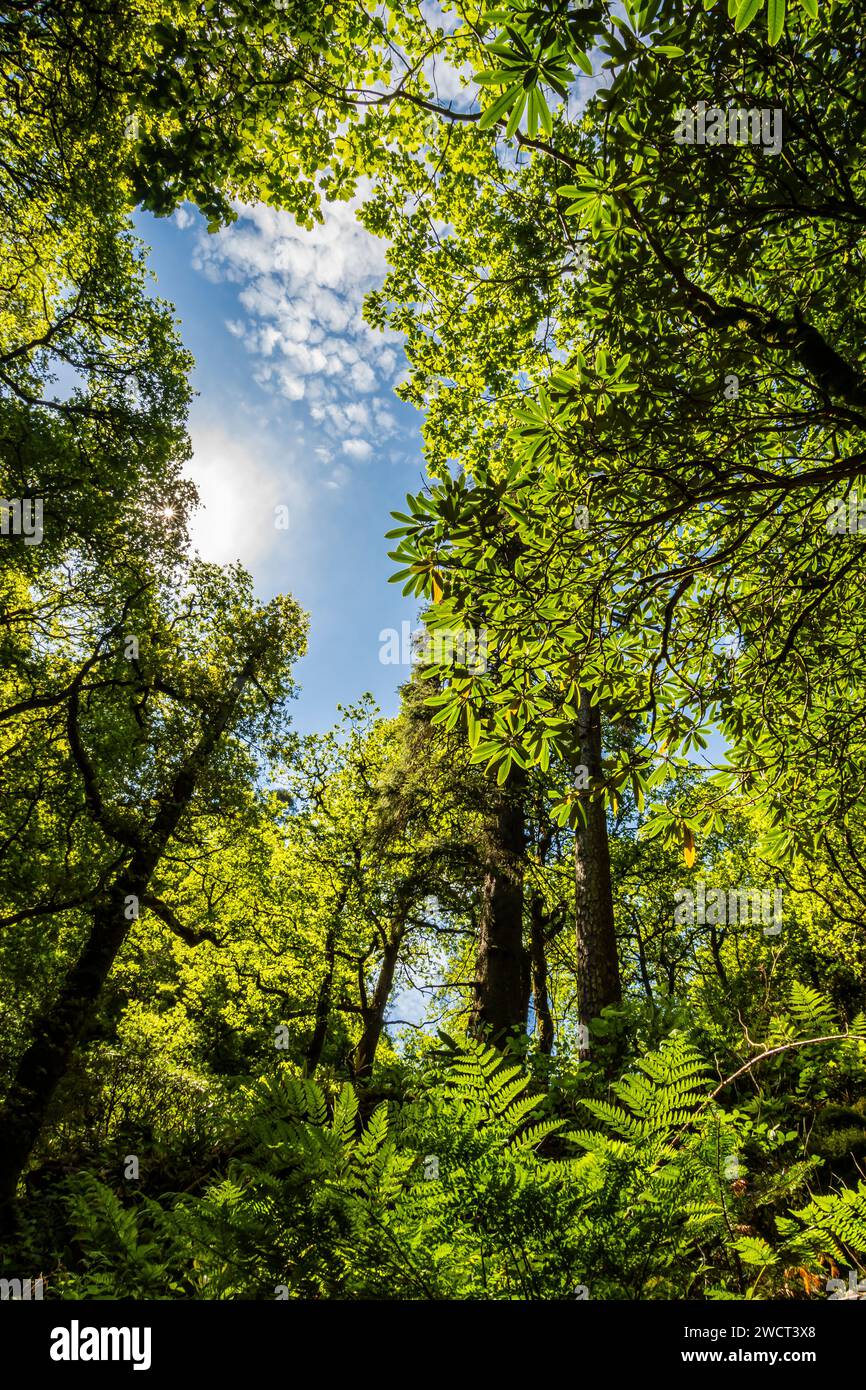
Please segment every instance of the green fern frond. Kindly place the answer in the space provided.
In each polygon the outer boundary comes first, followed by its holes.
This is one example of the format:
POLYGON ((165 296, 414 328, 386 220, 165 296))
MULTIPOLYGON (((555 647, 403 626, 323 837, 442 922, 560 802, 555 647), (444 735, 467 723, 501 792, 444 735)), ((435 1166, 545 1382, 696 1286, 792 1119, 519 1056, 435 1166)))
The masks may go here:
POLYGON ((547 1137, 562 1130, 565 1122, 561 1120, 551 1119, 542 1121, 530 1127, 512 1139, 508 1147, 513 1153, 523 1149, 536 1147, 547 1137))
POLYGON ((791 988, 789 1007, 799 1033, 805 1036, 827 1034, 837 1030, 834 1009, 828 1000, 816 990, 795 981, 791 988))

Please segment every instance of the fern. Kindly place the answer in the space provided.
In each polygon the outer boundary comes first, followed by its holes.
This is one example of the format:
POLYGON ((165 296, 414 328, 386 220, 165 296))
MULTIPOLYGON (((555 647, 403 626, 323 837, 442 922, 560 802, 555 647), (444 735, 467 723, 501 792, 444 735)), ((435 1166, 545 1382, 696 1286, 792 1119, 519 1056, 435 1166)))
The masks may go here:
POLYGON ((785 1238, 785 1249, 792 1257, 817 1259, 821 1255, 830 1254, 846 1263, 855 1265, 862 1269, 866 1266, 866 1183, 861 1183, 855 1188, 844 1189, 838 1193, 814 1196, 809 1204, 793 1212, 791 1218, 777 1218, 777 1226, 781 1235, 785 1238))
POLYGON ((838 1031, 838 1027, 833 1008, 827 999, 811 987, 795 982, 791 989, 789 1009, 800 1035, 805 1037, 826 1035, 838 1031))
MULTIPOLYGON (((807 1206, 790 1207, 818 1160, 767 1161, 787 1139, 742 1111, 725 1111, 712 1099, 713 1083, 703 1058, 683 1034, 673 1033, 602 1096, 580 1098, 588 1124, 573 1129, 519 1065, 477 1040, 449 1044, 410 1103, 377 1105, 363 1121, 357 1093, 350 1085, 327 1090, 284 1066, 242 1091, 237 1140, 226 1172, 200 1195, 185 1194, 164 1205, 139 1198, 129 1203, 93 1179, 80 1180, 70 1188, 70 1224, 88 1256, 81 1272, 54 1280, 65 1296, 272 1298, 278 1286, 301 1298, 571 1298, 576 1284, 587 1285, 591 1298, 757 1297, 786 1292, 790 1266, 814 1281, 829 1259, 852 1264, 866 1260, 866 1188, 812 1196, 807 1206), (746 1147, 757 1153, 758 1171, 731 1182, 725 1157, 746 1147), (768 1217, 757 1212, 786 1207, 771 1241, 768 1217)), ((801 985, 791 995, 797 1027, 827 1026, 827 1005, 801 985)))

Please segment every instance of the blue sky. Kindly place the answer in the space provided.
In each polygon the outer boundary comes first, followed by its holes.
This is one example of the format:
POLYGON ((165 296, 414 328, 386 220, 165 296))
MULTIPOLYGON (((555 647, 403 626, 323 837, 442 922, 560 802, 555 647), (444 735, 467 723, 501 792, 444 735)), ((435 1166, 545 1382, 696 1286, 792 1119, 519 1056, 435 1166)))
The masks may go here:
POLYGON ((372 331, 361 319, 362 298, 385 274, 384 245, 355 222, 353 204, 325 205, 325 224, 307 233, 288 216, 265 208, 242 208, 234 226, 210 236, 199 213, 186 208, 168 220, 139 213, 136 228, 146 244, 158 294, 175 305, 184 341, 196 360, 190 430, 195 455, 189 469, 204 504, 192 523, 193 543, 205 559, 224 564, 239 558, 252 574, 261 598, 288 590, 310 614, 309 651, 295 669, 302 690, 294 708, 295 726, 304 732, 325 729, 335 721, 337 703, 348 703, 370 690, 386 715, 397 711, 397 687, 408 677, 408 668, 381 664, 380 631, 416 620, 416 608, 387 577, 394 567, 387 557, 390 516, 422 482, 421 413, 397 400, 393 390, 406 366, 399 339, 372 331), (288 529, 275 525, 278 507, 288 507, 288 529))
MULTIPOLYGON (((148 246, 159 293, 176 306, 184 341, 197 360, 193 383, 198 393, 189 423, 195 454, 190 470, 204 505, 193 524, 193 541, 204 558, 221 564, 240 559, 253 576, 261 598, 289 590, 310 615, 309 653, 295 668, 302 692, 295 706, 295 725, 304 732, 326 729, 335 721, 336 707, 370 691, 385 714, 397 713, 397 689, 408 677, 408 667, 382 664, 380 632, 417 624, 417 605, 387 580, 395 566, 387 557, 391 510, 404 509, 405 493, 417 491, 424 478, 420 441, 422 415, 396 398, 393 388, 407 367, 399 338, 375 332, 362 323, 362 299, 386 274, 385 244, 357 225, 354 203, 323 204, 324 224, 306 232, 289 216, 264 207, 240 207, 237 223, 210 237, 200 213, 186 206, 168 220, 137 213, 137 229, 148 246), (289 530, 274 527, 275 506, 289 507, 289 530)), ((424 69, 438 101, 466 107, 476 98, 467 73, 439 57, 424 69)), ((419 0, 428 24, 452 32, 459 21, 435 0, 419 0)), ((579 109, 598 80, 579 75, 572 93, 579 109)))

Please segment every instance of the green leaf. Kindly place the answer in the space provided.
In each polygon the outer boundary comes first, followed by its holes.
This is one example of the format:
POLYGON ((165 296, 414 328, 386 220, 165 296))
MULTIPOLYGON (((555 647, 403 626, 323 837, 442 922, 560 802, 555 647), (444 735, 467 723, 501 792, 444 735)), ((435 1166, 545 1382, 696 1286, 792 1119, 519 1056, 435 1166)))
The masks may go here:
POLYGON ((530 94, 530 102, 534 102, 540 124, 548 138, 553 132, 553 117, 543 92, 540 88, 534 88, 530 94))
POLYGON ((487 70, 473 75, 473 80, 479 85, 496 85, 502 87, 509 87, 514 82, 515 71, 506 69, 496 69, 494 70, 487 70))
POLYGON ((765 1266, 776 1264, 778 1258, 770 1246, 761 1237, 753 1236, 744 1236, 735 1242, 734 1246, 743 1262, 750 1265, 765 1266))
POLYGON ((523 112, 527 102, 528 93, 524 90, 518 99, 515 103, 508 120, 505 133, 507 138, 512 137, 518 129, 523 112))
POLYGON ((740 0, 736 13, 735 24, 735 31, 739 32, 746 28, 761 8, 763 4, 763 0, 740 0))
POLYGON ((478 128, 483 130, 491 127, 509 110, 517 99, 524 95, 520 83, 514 85, 496 99, 483 113, 478 123, 478 128))
POLYGON ((470 748, 476 749, 480 740, 481 732, 481 725, 477 718, 474 710, 467 705, 466 712, 468 739, 470 748))
POLYGON ((775 45, 781 36, 784 29, 785 15, 785 0, 768 0, 768 41, 770 45, 775 45))

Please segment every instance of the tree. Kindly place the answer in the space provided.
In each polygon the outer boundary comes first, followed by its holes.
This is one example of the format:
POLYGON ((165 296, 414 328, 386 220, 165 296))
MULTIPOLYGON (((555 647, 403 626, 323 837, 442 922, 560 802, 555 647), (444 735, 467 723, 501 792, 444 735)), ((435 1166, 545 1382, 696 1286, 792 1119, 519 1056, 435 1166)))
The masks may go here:
MULTIPOLYGON (((671 756, 701 748, 714 721, 732 742, 732 769, 700 810, 668 816, 664 829, 684 847, 722 822, 721 799, 732 787, 765 797, 779 822, 778 851, 810 842, 796 790, 818 757, 831 777, 856 644, 850 611, 860 566, 857 550, 827 541, 827 507, 861 476, 862 387, 853 325, 862 313, 859 194, 863 174, 858 122, 848 123, 849 73, 862 38, 859 21, 837 6, 817 24, 806 14, 766 41, 720 11, 677 4, 630 11, 625 19, 515 4, 479 64, 479 82, 493 94, 477 127, 451 128, 445 116, 426 163, 408 154, 383 175, 368 221, 389 231, 394 271, 370 304, 371 318, 406 330, 413 375, 402 394, 427 410, 425 438, 432 485, 404 517, 396 556, 410 592, 442 592, 441 621, 458 625, 482 609, 498 662, 442 697, 477 727, 476 756, 494 768, 568 754, 585 690, 609 720, 648 715, 646 745, 605 768, 605 794, 630 785, 643 794, 671 756), (787 131, 781 149, 678 141, 678 112, 708 88, 734 108, 743 94, 787 131), (539 93, 564 87, 595 37, 612 76, 577 121, 563 104, 552 116, 539 93), (812 120, 811 83, 820 67, 821 76, 821 121, 812 120), (857 265, 841 293, 838 263, 857 265), (419 200, 407 214, 398 187, 419 200)), ((842 790, 822 801, 844 816, 842 790)))
POLYGON ((508 788, 491 790, 492 804, 485 818, 483 848, 483 883, 475 968, 474 997, 470 1031, 474 1036, 489 1037, 499 1043, 514 1035, 514 1031, 525 1032, 528 1000, 524 950, 524 904, 525 812, 523 804, 524 781, 516 776, 508 788))
MULTIPOLYGON (((262 609, 251 602, 248 581, 238 574, 230 584, 213 568, 193 567, 187 590, 173 601, 163 592, 152 629, 141 644, 134 680, 103 681, 82 704, 87 664, 72 681, 64 710, 67 768, 79 786, 78 818, 85 812, 91 823, 90 835, 104 842, 108 863, 93 875, 85 899, 88 921, 86 933, 46 1009, 31 1027, 31 1040, 20 1057, 0 1115, 5 1139, 0 1171, 0 1202, 8 1220, 18 1181, 76 1044, 81 1038, 115 959, 142 907, 167 915, 154 889, 162 862, 175 836, 192 834, 201 799, 219 804, 242 769, 249 776, 249 761, 238 740, 266 730, 290 690, 288 663, 300 647, 302 628, 299 612, 291 600, 281 599, 262 609), (192 629, 196 650, 186 645, 192 629)), ((114 652, 116 667, 125 659, 114 652)))

